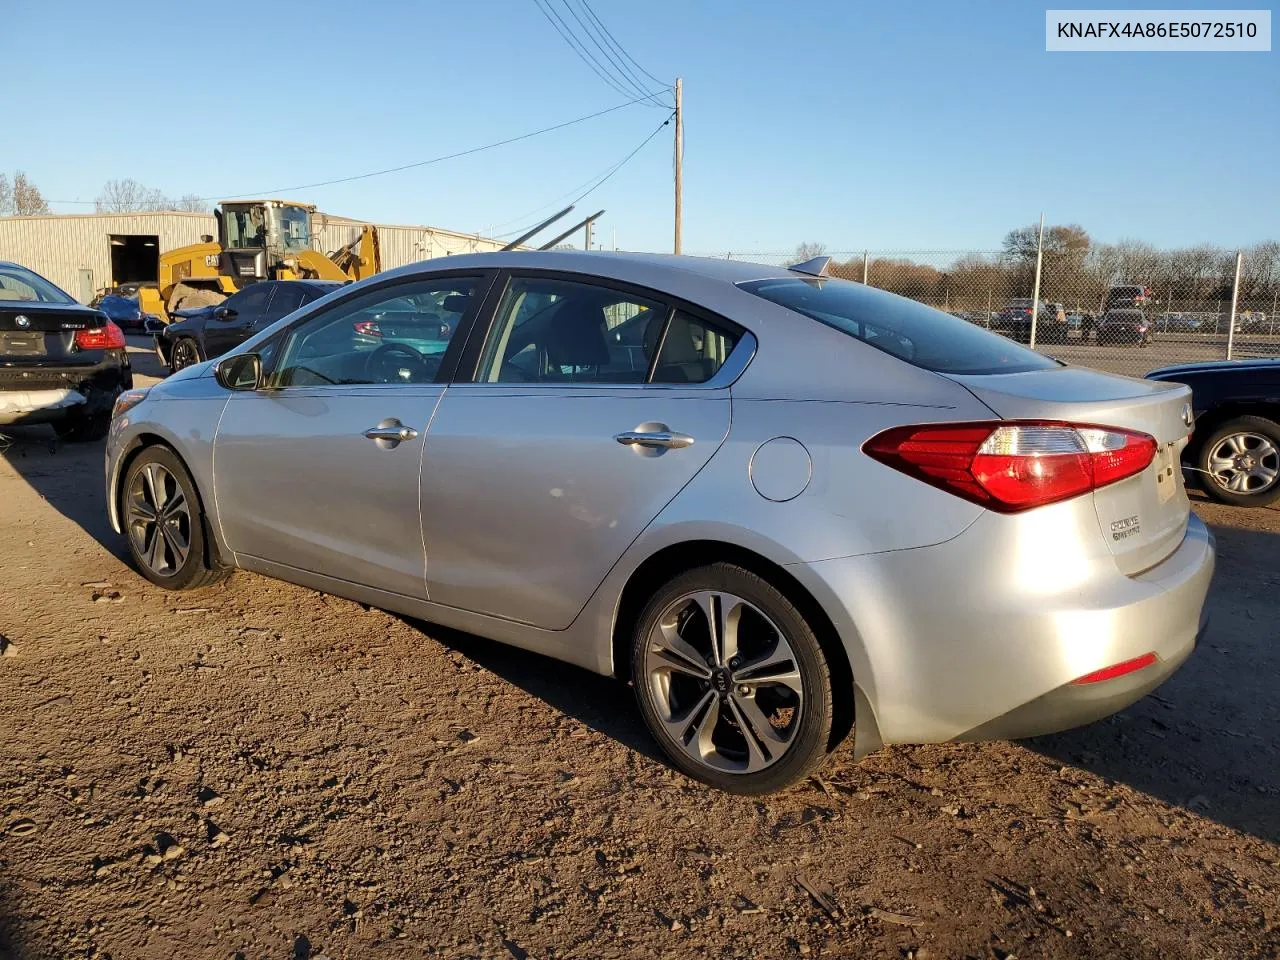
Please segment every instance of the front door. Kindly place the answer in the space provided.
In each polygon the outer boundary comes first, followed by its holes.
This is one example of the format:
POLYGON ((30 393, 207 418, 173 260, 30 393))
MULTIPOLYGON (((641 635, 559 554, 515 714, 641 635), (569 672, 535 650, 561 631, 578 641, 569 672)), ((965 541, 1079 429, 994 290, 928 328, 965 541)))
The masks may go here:
POLYGON ((438 336, 442 326, 455 331, 480 297, 481 277, 454 276, 383 285, 337 302, 281 334, 267 389, 231 395, 215 438, 214 480, 223 536, 233 552, 417 598, 425 596, 423 543, 420 523, 419 478, 426 430, 444 387, 436 381, 447 339, 438 336), (390 308, 405 316, 422 311, 416 328, 432 330, 431 342, 387 336, 374 321, 390 308))
POLYGON ((267 311, 273 290, 278 284, 271 282, 260 282, 251 285, 233 295, 213 309, 203 328, 206 353, 208 357, 220 356, 246 340, 256 331, 255 322, 267 311))
POLYGON ((531 276, 510 279, 470 383, 452 385, 437 406, 427 441, 422 479, 422 503, 429 595, 432 602, 557 630, 568 627, 625 549, 711 458, 729 431, 730 403, 727 387, 715 386, 714 375, 736 341, 733 334, 702 324, 655 298, 572 280, 531 276))

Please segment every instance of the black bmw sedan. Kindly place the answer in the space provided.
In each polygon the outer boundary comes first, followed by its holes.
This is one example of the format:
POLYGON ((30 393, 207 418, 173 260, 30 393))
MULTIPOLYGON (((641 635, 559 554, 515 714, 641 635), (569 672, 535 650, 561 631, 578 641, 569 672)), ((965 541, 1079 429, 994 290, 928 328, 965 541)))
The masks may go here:
POLYGON ((102 312, 82 305, 47 279, 16 263, 0 261, 0 426, 48 423, 66 440, 95 440, 106 435, 115 398, 134 384, 123 331, 102 312))

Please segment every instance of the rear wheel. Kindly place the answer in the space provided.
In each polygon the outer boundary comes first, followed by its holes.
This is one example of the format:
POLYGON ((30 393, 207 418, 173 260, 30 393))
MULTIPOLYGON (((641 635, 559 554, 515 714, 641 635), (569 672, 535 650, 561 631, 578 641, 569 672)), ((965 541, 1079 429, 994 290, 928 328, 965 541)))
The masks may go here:
POLYGON ((1226 504, 1242 506, 1264 506, 1280 499, 1280 424, 1263 417, 1241 416, 1228 421, 1212 432, 1200 446, 1198 457, 1204 491, 1211 497, 1226 504))
POLYGON ((126 536, 135 565, 146 578, 160 586, 176 590, 200 587, 215 582, 224 572, 209 566, 205 561, 204 516, 197 490, 185 466, 172 450, 159 445, 145 448, 129 466, 123 483, 122 512, 126 536))
POLYGON ((740 567, 718 562, 677 576, 655 594, 638 620, 632 643, 632 674, 640 709, 651 731, 677 768, 694 778, 732 793, 759 794, 783 789, 809 776, 825 758, 832 729, 833 710, 830 671, 817 636, 793 604, 769 582, 740 567))

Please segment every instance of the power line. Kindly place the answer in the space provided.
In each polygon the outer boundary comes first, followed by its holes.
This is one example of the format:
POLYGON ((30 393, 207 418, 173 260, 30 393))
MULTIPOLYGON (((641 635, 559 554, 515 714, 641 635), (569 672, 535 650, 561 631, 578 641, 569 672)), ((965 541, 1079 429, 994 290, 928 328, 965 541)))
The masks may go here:
POLYGON ((669 85, 644 69, 620 44, 595 13, 588 0, 580 0, 588 15, 602 31, 613 47, 628 61, 637 69, 651 80, 664 89, 669 85))
POLYGON ((573 35, 554 8, 550 7, 549 0, 537 0, 533 0, 539 10, 575 53, 598 77, 616 91, 629 96, 633 93, 612 77, 607 71, 573 35))
MULTIPOLYGON (((615 175, 651 141, 665 126, 669 124, 675 113, 672 113, 640 142, 634 149, 611 167, 587 189, 571 201, 575 205, 590 195, 615 175)), ((528 229, 528 225, 504 234, 497 235, 494 239, 500 239, 522 233, 528 229)), ((543 205, 540 210, 559 202, 561 198, 543 205)), ((534 210, 524 216, 530 216, 538 211, 534 210)))
POLYGON ((656 98, 656 92, 647 90, 645 85, 635 76, 634 72, 598 39, 599 31, 579 14, 570 0, 560 0, 563 6, 577 22, 593 45, 597 48, 611 67, 616 71, 614 78, 626 83, 638 93, 646 93, 653 97, 655 105, 660 105, 656 98))
MULTIPOLYGON (((647 97, 638 97, 599 111, 517 136, 445 155, 381 170, 318 182, 256 191, 245 191, 190 198, 195 201, 213 201, 232 197, 255 196, 266 196, 356 181, 421 167, 474 154, 525 140, 600 117, 632 105, 646 101, 647 97)), ((52 200, 48 203, 81 204, 93 205, 96 201, 66 200, 52 200)))

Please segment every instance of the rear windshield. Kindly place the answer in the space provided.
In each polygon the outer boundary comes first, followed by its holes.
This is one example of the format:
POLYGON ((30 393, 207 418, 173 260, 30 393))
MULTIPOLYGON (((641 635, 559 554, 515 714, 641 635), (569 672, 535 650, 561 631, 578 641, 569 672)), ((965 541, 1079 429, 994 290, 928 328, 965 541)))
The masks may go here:
POLYGON ((941 373, 972 375, 1021 372, 1057 367, 1058 362, 934 308, 850 281, 791 278, 777 278, 739 283, 742 289, 834 328, 876 348, 922 368, 941 373))
POLYGON ((0 264, 0 302, 11 301, 40 302, 66 304, 74 302, 70 297, 53 284, 31 271, 19 266, 0 264))

